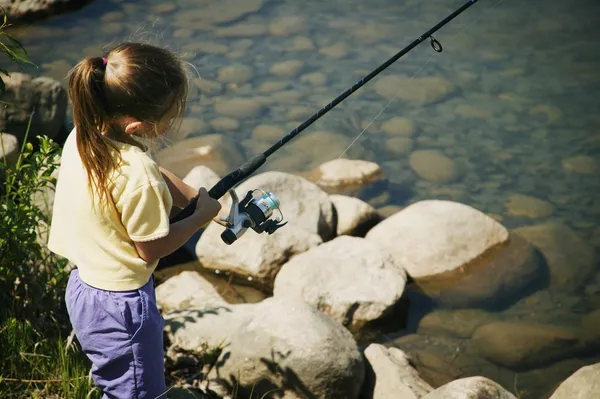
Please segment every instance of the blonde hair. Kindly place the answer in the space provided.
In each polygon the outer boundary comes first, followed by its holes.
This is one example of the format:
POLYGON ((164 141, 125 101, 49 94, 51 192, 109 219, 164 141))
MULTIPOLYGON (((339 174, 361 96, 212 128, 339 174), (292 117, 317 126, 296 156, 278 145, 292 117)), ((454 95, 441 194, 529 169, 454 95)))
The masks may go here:
POLYGON ((174 111, 174 116, 169 123, 169 128, 180 121, 185 110, 187 95, 187 76, 181 60, 168 50, 147 44, 127 42, 113 48, 103 57, 86 58, 78 63, 68 74, 68 91, 73 107, 73 118, 77 136, 77 147, 90 183, 90 190, 95 190, 101 205, 107 205, 111 196, 108 181, 110 174, 118 165, 120 158, 113 155, 118 148, 110 138, 142 146, 126 134, 117 122, 120 117, 129 116, 143 122, 148 122, 156 127, 168 113, 174 111))

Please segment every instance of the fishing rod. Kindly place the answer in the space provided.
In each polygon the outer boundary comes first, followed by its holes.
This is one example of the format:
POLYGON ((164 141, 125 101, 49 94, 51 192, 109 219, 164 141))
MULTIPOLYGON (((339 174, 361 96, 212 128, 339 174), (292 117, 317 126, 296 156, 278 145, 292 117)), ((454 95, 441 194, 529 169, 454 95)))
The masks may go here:
MULTIPOLYGON (((215 199, 219 199, 228 192, 232 198, 232 202, 226 228, 221 235, 222 240, 229 245, 233 243, 250 228, 259 234, 263 232, 271 234, 287 223, 281 223, 283 219, 279 199, 271 191, 249 190, 241 202, 232 188, 247 178, 262 166, 271 155, 328 112, 333 108, 359 89, 380 73, 418 45, 429 38, 430 44, 434 51, 441 53, 443 49, 442 45, 433 37, 434 33, 479 0, 470 0, 420 36, 404 48, 322 108, 264 152, 258 155, 224 177, 209 190, 209 195, 215 199), (274 210, 279 210, 280 218, 276 219, 270 218, 274 210), (262 191, 262 196, 254 197, 254 191, 262 191)), ((191 200, 189 204, 172 218, 170 222, 176 222, 192 215, 195 209, 198 195, 191 200)))

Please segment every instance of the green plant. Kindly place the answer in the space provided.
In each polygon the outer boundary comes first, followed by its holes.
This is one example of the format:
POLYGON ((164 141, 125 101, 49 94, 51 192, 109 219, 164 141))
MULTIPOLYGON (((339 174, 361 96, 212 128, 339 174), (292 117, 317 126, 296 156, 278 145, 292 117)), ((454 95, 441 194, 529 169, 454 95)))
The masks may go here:
MULTIPOLYGON (((7 14, 2 6, 0 8, 4 15, 3 21, 0 27, 0 51, 9 57, 14 62, 21 66, 24 64, 29 64, 36 65, 30 61, 26 50, 19 41, 6 31, 11 26, 8 22, 7 14)), ((0 74, 0 94, 5 93, 5 83, 0 74)), ((0 73, 10 77, 9 73, 6 69, 0 68, 0 73)))

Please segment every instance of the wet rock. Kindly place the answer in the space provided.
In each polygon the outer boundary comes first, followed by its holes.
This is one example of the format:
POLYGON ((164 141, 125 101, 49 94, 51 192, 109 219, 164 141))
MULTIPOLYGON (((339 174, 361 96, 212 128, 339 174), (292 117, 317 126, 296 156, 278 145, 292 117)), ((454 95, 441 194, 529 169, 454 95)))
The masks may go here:
POLYGON ((264 6, 264 0, 222 0, 215 3, 209 2, 207 6, 203 8, 199 8, 185 9, 175 15, 175 22, 181 26, 200 26, 220 24, 237 21, 248 15, 258 12, 264 6))
POLYGON ((210 121, 211 126, 218 131, 231 131, 239 129, 240 124, 237 120, 232 118, 226 117, 219 117, 210 121))
POLYGON ((359 196, 360 191, 366 190, 370 186, 381 184, 385 185, 387 180, 380 166, 373 162, 353 159, 339 158, 320 165, 312 174, 311 180, 317 182, 318 185, 329 192, 354 196, 359 196))
POLYGON ((412 152, 409 158, 409 162, 411 167, 419 177, 425 180, 436 183, 448 183, 456 181, 462 177, 462 173, 456 162, 446 156, 440 150, 417 150, 412 152))
POLYGON ((437 297, 439 304, 444 307, 465 308, 481 308, 498 309, 503 308, 513 303, 524 295, 541 286, 541 282, 546 280, 547 272, 535 249, 527 240, 515 233, 510 233, 509 239, 502 248, 486 259, 479 259, 480 264, 470 269, 465 269, 461 277, 454 276, 456 280, 451 287, 442 290, 437 297))
POLYGON ((443 77, 435 76, 421 77, 412 79, 407 76, 390 75, 377 79, 374 86, 375 91, 381 96, 388 100, 392 99, 396 96, 401 100, 412 103, 415 105, 425 105, 440 101, 456 91, 456 87, 449 81, 443 77))
POLYGON ((214 109, 219 114, 232 117, 245 118, 257 118, 263 109, 263 105, 259 102, 253 99, 247 98, 233 98, 231 99, 225 99, 215 103, 214 109))
POLYGON ((594 248, 586 242, 576 233, 567 226, 557 222, 550 222, 542 224, 517 228, 513 230, 525 238, 541 251, 547 263, 550 275, 550 288, 572 292, 576 291, 584 286, 594 274, 598 260, 594 248))
POLYGON ((0 132, 12 134, 18 139, 19 143, 23 142, 30 118, 31 124, 28 141, 36 142, 35 135, 46 135, 51 138, 55 138, 64 124, 67 106, 67 93, 59 81, 46 77, 35 77, 21 72, 11 72, 9 77, 2 76, 6 88, 1 100, 12 105, 0 107, 0 132))
MULTIPOLYGON (((312 73, 308 73, 300 77, 300 81, 304 83, 308 83, 314 86, 322 86, 326 84, 327 80, 327 76, 324 74, 320 72, 314 72, 312 73)), ((314 113, 314 109, 312 113, 310 114, 314 113)))
POLYGON ((560 385, 549 399, 591 399, 597 396, 600 391, 600 362, 592 365, 588 365, 581 368, 563 382, 560 385))
POLYGON ((344 43, 337 43, 330 46, 324 47, 319 50, 320 53, 323 54, 332 59, 339 59, 343 58, 348 54, 349 50, 348 46, 344 43))
POLYGON ((92 1, 90 0, 22 0, 18 1, 12 0, 0 0, 0 5, 5 11, 11 25, 17 25, 23 23, 39 20, 49 16, 79 9, 92 1))
POLYGON ((414 147, 413 139, 406 137, 393 137, 386 140, 385 144, 386 150, 396 155, 404 155, 408 154, 412 152, 414 147))
POLYGON ((0 164, 4 164, 5 162, 9 165, 13 165, 16 164, 20 152, 20 148, 18 140, 15 136, 5 133, 0 133, 0 164))
POLYGON ((218 94, 222 92, 223 88, 223 84, 219 83, 219 82, 206 79, 198 79, 193 81, 198 88, 202 94, 218 94))
POLYGON ((473 349, 480 355, 499 365, 512 369, 525 369, 543 365, 551 362, 575 356, 582 350, 582 342, 577 330, 570 328, 553 325, 523 322, 498 321, 484 325, 476 330, 471 339, 473 349))
POLYGON ((244 159, 243 150, 236 142, 221 135, 214 134, 185 139, 169 147, 158 152, 156 158, 158 163, 179 177, 182 178, 188 174, 195 166, 202 165, 206 166, 213 170, 221 176, 225 175, 243 163, 244 159))
POLYGON ((520 194, 512 194, 507 198, 506 207, 508 214, 515 216, 520 216, 535 219, 542 218, 546 218, 552 215, 553 211, 553 206, 548 202, 528 195, 520 194))
POLYGON ((209 190, 217 183, 219 182, 220 178, 214 171, 207 167, 202 165, 199 165, 192 168, 185 176, 182 180, 187 184, 194 188, 198 190, 203 187, 209 190))
POLYGON ((560 109, 554 106, 550 105, 546 105, 542 104, 543 105, 537 105, 533 107, 529 110, 529 115, 533 117, 542 115, 546 122, 551 124, 559 121, 562 119, 563 113, 560 109))
POLYGON ((406 279, 406 273, 400 264, 397 264, 391 256, 367 240, 357 237, 341 236, 294 257, 281 268, 275 280, 274 289, 274 296, 291 295, 301 297, 308 303, 331 316, 334 320, 344 325, 352 332, 358 332, 366 325, 381 318, 395 306, 403 295, 406 279))
POLYGON ((178 131, 173 133, 172 134, 175 140, 181 140, 186 138, 190 136, 198 136, 205 133, 209 132, 209 126, 203 119, 190 117, 187 117, 182 120, 178 131))
POLYGON ((268 93, 280 91, 286 88, 287 84, 286 82, 280 82, 275 81, 271 82, 264 82, 259 85, 258 90, 259 92, 264 93, 268 93))
POLYGON ((306 21, 304 17, 298 16, 285 16, 274 19, 269 25, 269 32, 274 36, 286 36, 299 33, 306 29, 306 21))
POLYGON ((407 269, 408 273, 425 293, 434 295, 453 286, 472 270, 477 270, 497 253, 508 241, 509 235, 507 229, 490 217, 470 206, 456 202, 441 200, 424 200, 412 204, 378 224, 367 233, 366 237, 389 251, 396 257, 396 261, 407 269))
POLYGON ((218 71, 217 80, 224 83, 230 83, 241 84, 249 82, 252 78, 254 74, 253 70, 251 67, 244 65, 232 65, 223 67, 218 71))
POLYGON ((369 204, 357 198, 348 196, 333 194, 330 198, 336 211, 337 217, 336 236, 349 235, 364 236, 368 230, 378 223, 382 219, 379 213, 369 204))
POLYGON ((213 286, 198 273, 194 271, 184 271, 179 274, 170 278, 156 287, 156 296, 157 304, 162 312, 167 312, 189 308, 224 305, 225 301, 218 293, 213 286))
POLYGON ((228 37, 226 38, 240 37, 247 38, 245 37, 259 36, 263 35, 267 32, 267 28, 263 24, 249 23, 243 23, 231 26, 217 29, 215 33, 216 37, 228 37))
POLYGON ((600 326, 600 309, 599 309, 587 314, 581 318, 581 328, 582 334, 585 340, 591 345, 597 346, 600 342, 600 328, 597 326, 600 326))
POLYGON ((253 138, 258 140, 275 141, 280 139, 284 136, 286 132, 280 127, 276 125, 259 125, 252 131, 253 138))
POLYGON ((287 119, 290 120, 294 120, 306 118, 310 116, 315 112, 314 109, 306 106, 292 106, 294 107, 290 107, 287 113, 287 119))
POLYGON ((381 130, 390 135, 397 136, 411 137, 415 132, 415 128, 414 124, 411 119, 403 117, 394 117, 384 122, 381 126, 381 130))
POLYGON ((303 62, 298 60, 290 60, 286 61, 280 62, 274 65, 270 69, 270 73, 278 76, 287 77, 292 77, 298 74, 303 66, 303 62))
POLYGON ((463 378, 450 382, 445 385, 426 395, 421 399, 517 399, 514 395, 505 389, 499 384, 488 378, 476 376, 472 377, 463 378))
POLYGON ((292 49, 294 51, 310 51, 314 50, 315 46, 313 42, 310 38, 303 36, 297 36, 293 38, 292 49))
POLYGON ((600 169, 599 165, 596 159, 590 156, 584 155, 578 155, 563 159, 563 166, 565 170, 573 172, 580 174, 589 175, 593 175, 597 174, 600 169))
POLYGON ((462 309, 458 310, 441 310, 435 311, 426 315, 419 321, 417 333, 421 334, 438 335, 449 334, 459 338, 470 338, 478 327, 489 323, 496 320, 497 316, 491 313, 482 310, 474 309, 462 309))
POLYGON ((394 398, 413 399, 420 399, 434 389, 419 376, 418 372, 411 366, 409 357, 402 351, 396 348, 387 348, 383 345, 372 343, 363 351, 367 361, 367 371, 363 388, 363 393, 362 397, 366 399, 390 399, 394 398))
POLYGON ((455 107, 454 112, 459 115, 465 118, 469 118, 488 119, 492 117, 492 112, 488 110, 468 104, 460 104, 455 107))
MULTIPOLYGON (((187 52, 202 53, 210 55, 217 54, 225 54, 229 52, 229 47, 223 44, 215 42, 207 41, 192 41, 184 46, 183 50, 187 52)), ((231 79, 232 72, 230 72, 225 74, 225 78, 230 77, 231 79)))

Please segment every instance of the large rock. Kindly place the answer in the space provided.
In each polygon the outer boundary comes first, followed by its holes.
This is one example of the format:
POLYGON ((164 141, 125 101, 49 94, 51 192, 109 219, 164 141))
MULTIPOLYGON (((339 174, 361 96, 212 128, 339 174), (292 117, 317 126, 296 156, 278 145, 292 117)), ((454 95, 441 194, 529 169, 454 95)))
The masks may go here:
POLYGON ((435 296, 460 282, 471 273, 482 269, 508 242, 509 234, 505 227, 492 218, 467 205, 451 201, 437 200, 424 200, 412 204, 381 222, 367 233, 366 238, 391 252, 399 264, 406 268, 408 274, 425 293, 435 296))
POLYGON ((16 164, 20 152, 20 148, 18 140, 14 135, 4 133, 0 133, 0 164, 4 164, 5 162, 9 165, 13 165, 16 164))
POLYGON ((558 387, 550 398, 551 399, 591 399, 600 397, 600 363, 596 363, 596 364, 585 366, 581 368, 563 382, 558 387))
POLYGON ((547 263, 550 275, 550 287, 555 289, 575 292, 587 284, 595 272, 598 262, 595 249, 568 226, 557 222, 550 222, 542 224, 521 227, 514 230, 533 244, 543 255, 547 263))
POLYGON ((286 225, 270 236, 266 233, 258 234, 252 230, 248 231, 232 245, 225 244, 220 237, 225 227, 215 223, 211 223, 202 234, 196 244, 195 251, 198 260, 203 268, 227 271, 248 279, 252 284, 268 290, 272 288, 274 280, 282 265, 295 255, 302 253, 322 243, 321 237, 293 224, 286 225))
POLYGON ((253 390, 253 397, 260 397, 272 389, 278 389, 283 398, 358 398, 364 377, 365 369, 364 361, 354 339, 345 328, 299 299, 288 298, 269 298, 258 304, 227 305, 178 311, 165 315, 166 329, 169 342, 185 350, 195 351, 207 345, 212 348, 221 347, 222 351, 208 376, 211 389, 217 384, 231 391, 237 386, 239 397, 250 397, 249 392, 253 390))
POLYGON ((459 379, 448 383, 425 396, 421 399, 517 399, 514 395, 495 382, 487 378, 478 376, 459 379))
POLYGON ((336 236, 345 235, 365 236, 366 232, 382 220, 383 218, 377 210, 369 204, 357 198, 341 195, 332 194, 330 197, 336 212, 337 217, 336 236))
POLYGON ((344 325, 352 332, 356 332, 368 323, 379 319, 391 312, 402 296, 406 283, 406 273, 400 264, 395 263, 393 258, 374 244, 362 238, 346 236, 341 236, 296 256, 282 266, 275 280, 274 289, 274 296, 295 296, 300 297, 314 307, 328 314, 335 320, 344 325))
POLYGON ((60 13, 69 11, 73 11, 82 7, 92 0, 4 0, 0 0, 0 7, 4 8, 8 16, 9 23, 13 25, 23 22, 36 20, 60 13))
POLYGON ((157 303, 160 309, 164 312, 169 312, 173 310, 184 309, 194 307, 199 307, 211 305, 223 305, 226 303, 213 286, 198 273, 194 271, 184 271, 179 274, 170 278, 156 287, 156 293, 157 303))
POLYGON ((476 309, 460 309, 458 310, 438 310, 427 314, 419 321, 418 326, 417 333, 428 335, 451 335, 460 338, 470 338, 478 327, 496 320, 497 316, 492 313, 476 309))
POLYGON ((497 321, 481 326, 474 333, 471 340, 473 349, 481 356, 497 364, 512 369, 519 370, 543 365, 549 362, 575 356, 583 349, 583 343, 578 330, 566 327, 528 322, 497 321))
POLYGON ((224 176, 241 165, 244 161, 244 155, 243 148, 233 140, 217 134, 211 134, 185 139, 169 147, 158 152, 156 158, 158 163, 176 175, 181 178, 185 177, 193 168, 199 165, 203 165, 213 170, 219 175, 224 176))
POLYGON ((46 135, 51 138, 55 138, 64 124, 67 106, 67 94, 59 81, 46 77, 34 77, 25 73, 11 72, 10 77, 2 77, 6 86, 6 91, 1 100, 12 105, 0 107, 0 132, 10 133, 18 138, 19 144, 23 142, 30 118, 31 124, 28 140, 35 143, 35 135, 46 135))
POLYGON ((383 345, 372 343, 365 349, 364 354, 368 362, 362 398, 367 399, 394 399, 398 398, 407 399, 420 399, 434 389, 419 376, 418 372, 411 366, 409 357, 402 350, 395 348, 387 348, 383 345))
POLYGON ((387 188, 387 179, 381 167, 377 163, 362 160, 339 158, 322 164, 311 173, 310 180, 315 182, 330 194, 341 194, 359 197, 362 191, 375 190, 383 188, 387 188))
POLYGON ((221 177, 211 169, 203 165, 198 165, 191 169, 185 176, 182 180, 185 183, 198 190, 203 187, 209 190, 220 181, 221 177))

